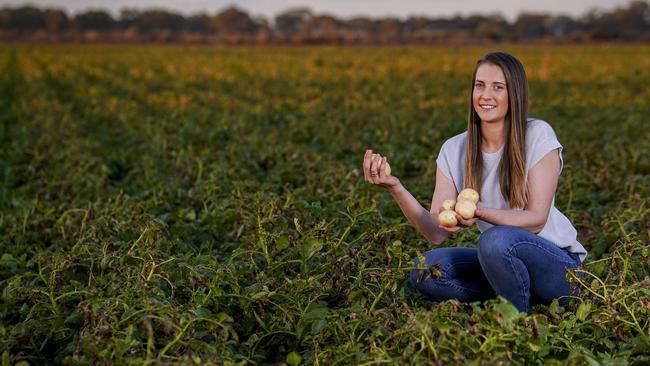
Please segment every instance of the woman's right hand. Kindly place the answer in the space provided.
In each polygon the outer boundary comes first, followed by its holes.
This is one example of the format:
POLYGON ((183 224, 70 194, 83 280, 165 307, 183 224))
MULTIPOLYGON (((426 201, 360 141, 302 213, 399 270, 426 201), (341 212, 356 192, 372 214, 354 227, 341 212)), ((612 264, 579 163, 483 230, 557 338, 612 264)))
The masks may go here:
POLYGON ((399 179, 392 175, 386 175, 385 169, 387 162, 387 158, 368 149, 366 150, 363 162, 364 177, 366 182, 380 186, 390 191, 392 189, 399 187, 400 183, 399 179))

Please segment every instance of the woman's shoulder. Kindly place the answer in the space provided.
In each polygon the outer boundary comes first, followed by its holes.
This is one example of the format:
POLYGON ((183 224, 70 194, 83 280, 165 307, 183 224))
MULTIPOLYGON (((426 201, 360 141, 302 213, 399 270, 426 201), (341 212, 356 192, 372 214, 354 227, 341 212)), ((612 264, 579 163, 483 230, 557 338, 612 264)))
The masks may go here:
POLYGON ((453 150, 457 149, 461 149, 465 147, 467 138, 467 131, 465 131, 461 133, 447 139, 443 144, 441 150, 445 150, 449 149, 453 150))
POLYGON ((467 132, 465 131, 446 140, 441 147, 436 162, 438 167, 442 172, 446 176, 454 182, 462 182, 462 169, 465 155, 467 136, 467 132))
POLYGON ((551 150, 559 148, 560 150, 560 162, 561 160, 561 152, 562 146, 557 137, 551 125, 543 120, 529 118, 526 134, 527 167, 527 169, 532 167, 551 150))
POLYGON ((527 118, 527 125, 526 134, 527 139, 544 139, 556 136, 554 130, 550 124, 544 120, 535 118, 527 118))

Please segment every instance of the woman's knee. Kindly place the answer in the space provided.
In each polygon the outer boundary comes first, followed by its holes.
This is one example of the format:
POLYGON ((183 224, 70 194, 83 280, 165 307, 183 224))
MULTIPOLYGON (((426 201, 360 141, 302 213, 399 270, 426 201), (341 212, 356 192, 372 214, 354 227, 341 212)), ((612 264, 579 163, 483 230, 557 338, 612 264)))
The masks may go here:
POLYGON ((515 236, 513 232, 516 228, 505 226, 494 226, 480 234, 478 242, 478 257, 484 260, 503 256, 510 250, 514 242, 515 236))
POLYGON ((410 281, 414 288, 418 289, 419 291, 420 287, 420 283, 421 271, 422 270, 414 269, 410 271, 410 281))
POLYGON ((413 263, 415 268, 410 271, 410 278, 411 282, 415 288, 420 289, 425 278, 428 278, 429 271, 429 267, 440 260, 441 254, 445 251, 440 251, 440 249, 436 249, 425 252, 423 256, 417 256, 413 259, 413 263))
POLYGON ((423 280, 432 277, 439 278, 446 277, 446 273, 449 268, 453 267, 455 263, 459 261, 463 263, 469 262, 472 258, 476 260, 474 249, 465 248, 448 247, 444 248, 438 248, 427 251, 421 256, 416 256, 413 260, 414 265, 417 269, 410 270, 410 280, 417 288, 423 280))
MULTIPOLYGON (((418 269, 412 269, 410 272, 410 280, 413 286, 417 288, 419 283, 420 271, 422 270, 418 269)), ((418 257, 415 257, 413 261, 415 267, 419 267, 421 262, 420 261, 418 257)))
POLYGON ((439 286, 441 285, 437 281, 433 281, 434 279, 430 272, 430 268, 424 268, 429 266, 428 261, 429 258, 425 258, 426 262, 423 264, 417 256, 413 261, 416 268, 411 270, 409 274, 410 278, 410 281, 414 288, 422 293, 429 299, 433 301, 440 301, 439 286))

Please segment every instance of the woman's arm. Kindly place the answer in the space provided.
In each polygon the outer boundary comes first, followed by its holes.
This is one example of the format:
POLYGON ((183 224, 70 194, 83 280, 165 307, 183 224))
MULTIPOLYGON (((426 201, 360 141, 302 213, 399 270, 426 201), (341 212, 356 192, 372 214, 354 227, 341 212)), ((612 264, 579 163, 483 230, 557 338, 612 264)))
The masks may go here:
POLYGON ((519 227, 530 231, 534 233, 539 233, 544 227, 547 221, 553 198, 555 194, 560 173, 560 168, 559 149, 554 149, 546 155, 529 171, 527 185, 528 201, 523 210, 514 210, 508 209, 504 210, 479 207, 476 214, 481 220, 488 222, 494 225, 505 225, 519 227))
POLYGON ((417 229, 430 243, 439 244, 443 242, 447 239, 451 232, 441 228, 438 219, 439 209, 445 199, 455 199, 457 192, 453 182, 442 173, 440 169, 436 169, 436 183, 432 200, 430 212, 428 211, 400 184, 389 191, 404 213, 411 225, 417 229))
POLYGON ((442 204, 445 199, 454 199, 456 196, 456 190, 452 181, 445 176, 437 168, 436 179, 436 184, 432 201, 431 211, 427 211, 406 189, 396 177, 392 176, 385 176, 383 171, 386 158, 380 155, 372 153, 372 150, 368 150, 364 158, 364 176, 367 182, 381 186, 389 191, 397 203, 411 225, 417 229, 429 242, 437 244, 441 243, 449 236, 450 232, 444 230, 439 227, 438 218, 438 209, 442 204), (378 177, 372 176, 372 172, 378 172, 378 177))

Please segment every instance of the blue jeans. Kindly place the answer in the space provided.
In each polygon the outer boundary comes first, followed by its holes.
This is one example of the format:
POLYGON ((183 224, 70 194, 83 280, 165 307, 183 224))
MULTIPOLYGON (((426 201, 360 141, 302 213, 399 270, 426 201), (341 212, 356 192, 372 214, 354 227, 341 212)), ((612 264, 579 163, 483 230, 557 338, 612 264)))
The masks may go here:
MULTIPOLYGON (((521 228, 506 226, 495 226, 480 234, 477 248, 458 248, 454 247, 434 249, 424 253, 427 270, 411 270, 411 281, 415 287, 433 301, 443 301, 449 299, 456 299, 463 302, 483 301, 500 295, 509 301, 521 311, 528 312, 532 303, 550 304, 556 297, 563 305, 570 299, 566 296, 576 296, 579 288, 572 289, 566 279, 567 269, 579 268, 581 264, 578 255, 562 249, 551 242, 521 228)), ((415 262, 417 266, 421 262, 416 258, 415 262)))

